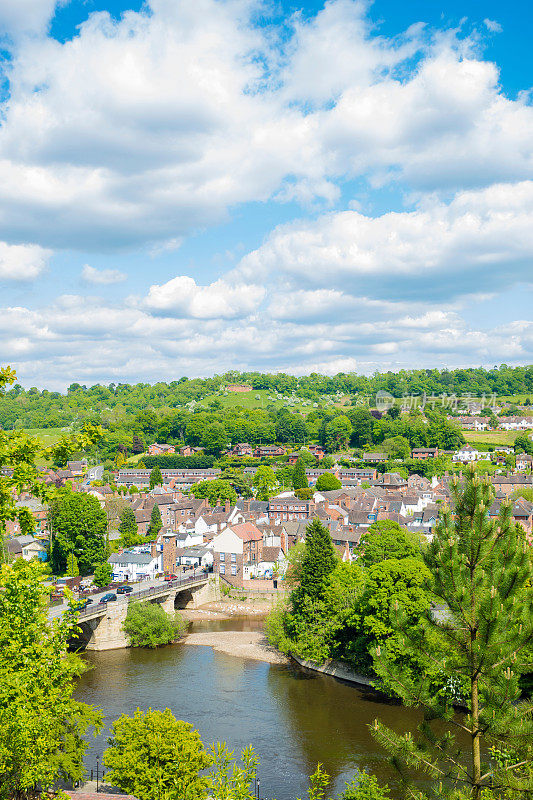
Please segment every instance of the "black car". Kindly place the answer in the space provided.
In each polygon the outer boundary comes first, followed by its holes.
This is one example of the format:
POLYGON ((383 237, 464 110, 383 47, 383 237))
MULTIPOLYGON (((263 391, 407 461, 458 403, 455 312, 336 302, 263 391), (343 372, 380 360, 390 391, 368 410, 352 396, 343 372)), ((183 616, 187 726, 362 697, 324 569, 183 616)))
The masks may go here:
POLYGON ((117 600, 117 595, 114 593, 106 593, 100 600, 101 603, 115 601, 117 600))
POLYGON ((117 594, 129 594, 133 591, 133 587, 132 587, 128 585, 122 585, 124 586, 119 586, 117 589, 117 594))
POLYGON ((93 602, 92 598, 86 598, 84 599, 83 599, 78 607, 78 610, 85 610, 89 605, 93 603, 93 602))

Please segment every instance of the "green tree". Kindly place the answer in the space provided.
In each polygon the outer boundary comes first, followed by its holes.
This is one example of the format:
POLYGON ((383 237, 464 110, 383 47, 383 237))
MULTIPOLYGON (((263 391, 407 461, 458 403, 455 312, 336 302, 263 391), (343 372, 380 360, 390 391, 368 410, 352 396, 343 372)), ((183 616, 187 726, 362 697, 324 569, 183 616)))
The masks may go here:
POLYGON ((111 583, 113 572, 112 565, 107 562, 108 561, 103 561, 97 565, 94 573, 93 582, 95 585, 101 588, 107 587, 111 583))
POLYGON ((182 618, 177 614, 172 617, 157 603, 129 603, 126 619, 122 624, 132 646, 139 646, 152 648, 170 643, 183 635, 186 625, 182 618))
POLYGON ((73 553, 69 553, 67 557, 66 572, 68 576, 75 577, 79 575, 79 570, 78 563, 76 557, 73 553))
POLYGON ((230 503, 235 503, 237 499, 237 495, 230 482, 220 479, 201 481, 191 488, 189 494, 197 498, 206 498, 211 506, 215 506, 219 503, 225 503, 228 499, 230 503))
POLYGON ((345 449, 348 445, 353 428, 349 418, 345 415, 341 415, 336 417, 327 424, 325 430, 325 444, 328 450, 334 452, 338 450, 345 449))
POLYGON ((387 559, 397 559, 421 557, 420 547, 416 536, 408 531, 393 520, 381 520, 372 524, 360 540, 359 547, 361 551, 361 562, 368 567, 387 559))
POLYGON ((438 615, 428 610, 415 628, 405 629, 403 613, 393 617, 396 634, 406 652, 419 661, 421 667, 418 676, 406 673, 385 644, 374 652, 374 665, 379 677, 407 703, 423 708, 424 718, 416 735, 401 736, 376 721, 373 727, 374 735, 392 754, 398 765, 421 770, 432 779, 432 786, 425 791, 426 796, 445 797, 458 787, 465 787, 472 800, 483 797, 526 796, 533 791, 533 773, 526 768, 533 760, 533 722, 530 702, 521 700, 518 679, 533 638, 533 569, 529 549, 522 530, 512 522, 510 504, 502 503, 497 518, 487 516, 493 497, 492 485, 470 469, 462 486, 455 477, 452 487, 453 513, 445 508, 423 560, 432 578, 429 585, 435 599, 446 611, 438 615), (466 717, 457 721, 452 705, 459 700, 466 709, 466 717), (490 746, 494 747, 503 756, 490 759, 490 746), (435 674, 440 677, 441 691, 435 691, 435 674), (462 742, 457 741, 454 731, 461 732, 462 742))
POLYGON ((106 546, 107 516, 96 498, 90 494, 76 493, 66 489, 61 496, 52 502, 49 513, 49 522, 52 532, 51 565, 55 574, 64 574, 67 567, 67 559, 70 553, 77 559, 80 573, 86 575, 93 572, 96 564, 103 560, 106 546))
POLYGON ((150 490, 154 489, 154 488, 163 484, 163 478, 160 467, 156 466, 150 471, 149 482, 149 486, 150 490))
POLYGON ((300 570, 300 585, 292 592, 291 601, 294 610, 297 614, 307 600, 311 602, 322 599, 328 578, 335 567, 337 561, 329 531, 318 519, 314 519, 306 528, 305 551, 300 570))
POLYGON ((147 533, 151 539, 155 539, 162 527, 162 520, 160 510, 158 505, 155 502, 152 508, 150 521, 147 533))
POLYGON ((272 495, 276 489, 277 483, 276 475, 274 471, 271 467, 262 465, 258 467, 253 479, 253 484, 256 489, 256 496, 257 500, 264 501, 268 500, 272 495))
POLYGON ((521 453, 523 452, 533 456, 533 441, 525 434, 519 434, 515 439, 514 443, 514 447, 515 453, 521 453))
POLYGON ((38 563, 18 559, 12 564, 3 566, 0 577, 0 696, 0 798, 35 798, 59 779, 78 780, 84 775, 83 755, 87 745, 83 737, 91 725, 98 730, 103 722, 101 713, 72 697, 77 678, 85 670, 81 660, 68 652, 68 643, 71 633, 71 620, 67 617, 48 622, 48 592, 43 582, 43 567, 38 563))
POLYGON ((204 800, 208 793, 208 778, 199 774, 212 763, 212 758, 205 750, 198 732, 188 723, 176 719, 168 708, 163 712, 150 709, 144 713, 138 707, 132 718, 122 714, 113 724, 104 757, 109 782, 125 792, 142 800, 184 800, 204 800))
POLYGON ((294 467, 293 476, 293 487, 295 490, 308 488, 308 480, 306 475, 304 462, 299 457, 294 467))
POLYGON ((213 422, 204 429, 201 439, 201 445, 206 453, 217 456, 228 446, 229 440, 228 436, 224 427, 220 422, 213 422))
POLYGON ((120 522, 118 528, 120 535, 120 544, 122 548, 128 548, 140 542, 141 538, 138 532, 138 525, 132 508, 129 505, 120 512, 120 522))
POLYGON ((408 439, 403 436, 400 435, 387 438, 382 442, 381 449, 388 454, 391 459, 406 459, 410 458, 411 450, 408 439))
POLYGON ((320 475, 317 480, 315 489, 318 491, 330 491, 342 488, 342 484, 340 480, 332 473, 327 472, 320 475))

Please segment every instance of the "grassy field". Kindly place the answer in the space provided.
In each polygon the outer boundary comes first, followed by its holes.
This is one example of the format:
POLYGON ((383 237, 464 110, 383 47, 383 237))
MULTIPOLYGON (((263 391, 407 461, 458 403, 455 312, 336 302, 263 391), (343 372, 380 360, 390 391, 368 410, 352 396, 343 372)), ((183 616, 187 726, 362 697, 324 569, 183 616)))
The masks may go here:
POLYGON ((43 447, 47 447, 56 443, 65 432, 60 428, 37 428, 33 429, 25 429, 25 432, 29 435, 37 439, 43 447))
MULTIPOLYGON (((515 440, 518 435, 525 432, 519 431, 463 431, 463 434, 467 442, 473 444, 482 444, 492 446, 513 446, 515 440)), ((526 434, 531 433, 528 430, 526 434)))
MULTIPOLYGON (((207 407, 211 401, 216 400, 220 402, 223 408, 231 408, 239 406, 249 409, 265 408, 268 406, 278 409, 284 407, 290 410, 306 414, 313 410, 314 406, 312 402, 297 398, 292 399, 292 402, 276 397, 274 392, 267 390, 252 390, 251 392, 235 393, 229 393, 225 395, 213 394, 206 397, 198 404, 207 407)), ((349 398, 343 398, 343 402, 335 403, 334 406, 341 407, 347 400, 349 403, 349 398)), ((287 394, 287 398, 291 397, 287 394)))

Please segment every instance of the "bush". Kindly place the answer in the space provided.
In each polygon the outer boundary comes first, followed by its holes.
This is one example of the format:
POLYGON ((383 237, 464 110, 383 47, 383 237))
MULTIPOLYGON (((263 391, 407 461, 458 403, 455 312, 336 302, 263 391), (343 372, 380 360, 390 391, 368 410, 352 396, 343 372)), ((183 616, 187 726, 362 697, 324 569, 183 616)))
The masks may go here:
POLYGON ((173 616, 166 613, 158 603, 130 603, 125 621, 122 626, 129 639, 131 646, 148 647, 152 648, 170 643, 181 637, 186 630, 186 623, 177 613, 173 616))
POLYGON ((332 473, 326 472, 319 476, 316 483, 316 491, 329 491, 336 490, 342 488, 342 484, 340 480, 332 473))

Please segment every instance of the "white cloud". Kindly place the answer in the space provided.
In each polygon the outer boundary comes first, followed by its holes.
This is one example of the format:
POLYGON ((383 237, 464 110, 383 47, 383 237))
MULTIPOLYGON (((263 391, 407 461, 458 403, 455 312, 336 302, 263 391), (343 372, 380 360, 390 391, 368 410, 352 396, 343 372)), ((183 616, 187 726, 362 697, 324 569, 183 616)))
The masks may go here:
POLYGON ((179 317, 184 316, 202 319, 229 318, 246 316, 256 309, 264 299, 266 289, 254 284, 242 284, 230 285, 221 279, 207 286, 198 286, 192 277, 182 275, 174 278, 162 285, 155 284, 151 286, 147 295, 143 302, 144 306, 156 312, 179 317))
POLYGON ((501 33, 503 29, 500 23, 494 20, 488 18, 484 18, 484 24, 489 31, 495 33, 501 33))
POLYGON ((98 269, 93 267, 88 264, 85 264, 82 271, 82 277, 86 282, 94 284, 101 284, 105 285, 118 283, 126 280, 127 276, 124 272, 114 269, 98 269))
POLYGON ((11 37, 16 38, 22 34, 35 33, 41 33, 46 30, 49 21, 52 17, 59 0, 3 0, 0 4, 0 36, 5 33, 11 37))
POLYGON ((45 249, 37 245, 10 245, 5 242, 0 242, 0 280, 25 281, 29 281, 38 277, 46 268, 48 261, 52 254, 51 251, 45 249))
POLYGON ((9 67, 10 95, 1 108, 4 118, 0 134, 0 236, 49 246, 107 250, 124 246, 158 246, 224 219, 235 204, 272 199, 333 202, 338 196, 337 179, 362 176, 374 183, 400 177, 411 187, 435 190, 450 186, 485 186, 496 180, 515 180, 533 176, 533 112, 525 96, 509 101, 499 88, 497 67, 480 59, 468 44, 449 35, 434 36, 419 26, 394 39, 375 35, 359 1, 335 0, 307 22, 295 17, 293 36, 254 26, 255 0, 172 2, 151 0, 150 9, 114 21, 105 13, 93 14, 73 39, 62 43, 44 37, 23 39, 9 67))
MULTIPOLYGON (((496 185, 484 190, 459 192, 448 205, 434 198, 425 201, 415 212, 387 213, 373 219, 354 210, 327 214, 315 220, 307 220, 283 225, 274 230, 263 245, 242 259, 235 274, 262 279, 279 273, 297 284, 320 285, 326 283, 334 289, 350 288, 367 297, 386 299, 440 297, 448 301, 453 297, 510 285, 521 280, 531 282, 533 253, 533 180, 511 185, 496 185)), ((333 306, 340 298, 322 290, 322 295, 313 297, 313 302, 333 306)))

